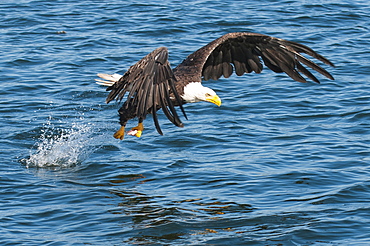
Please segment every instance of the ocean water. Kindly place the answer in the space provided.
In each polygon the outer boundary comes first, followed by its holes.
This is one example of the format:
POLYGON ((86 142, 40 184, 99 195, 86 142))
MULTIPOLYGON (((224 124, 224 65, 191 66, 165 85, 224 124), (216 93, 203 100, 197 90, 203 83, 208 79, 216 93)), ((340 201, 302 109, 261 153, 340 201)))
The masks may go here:
POLYGON ((0 245, 370 245, 370 33, 369 1, 319 1, 264 0, 252 2, 240 1, 97 1, 75 1, 5 0, 0 3, 0 115, 0 245), (215 90, 224 102, 220 108, 208 103, 185 105, 189 120, 184 120, 185 128, 175 128, 161 113, 160 120, 165 136, 158 135, 150 118, 144 123, 146 128, 141 138, 129 137, 120 142, 111 136, 119 127, 117 115, 118 103, 105 104, 106 90, 94 82, 97 73, 122 73, 149 52, 160 46, 169 47, 171 65, 175 66, 192 52, 226 32, 257 32, 295 41, 310 46, 336 64, 335 68, 324 66, 335 76, 335 82, 321 77, 321 84, 295 82, 283 74, 276 74, 266 69, 260 74, 249 74, 203 83, 215 90))

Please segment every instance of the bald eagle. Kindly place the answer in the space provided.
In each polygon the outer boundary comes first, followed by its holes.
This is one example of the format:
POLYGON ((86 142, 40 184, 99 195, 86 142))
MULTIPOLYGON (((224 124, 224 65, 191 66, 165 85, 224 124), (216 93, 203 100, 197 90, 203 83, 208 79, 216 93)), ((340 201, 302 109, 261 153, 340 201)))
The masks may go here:
POLYGON ((199 49, 190 55, 180 64, 176 68, 172 69, 168 60, 168 50, 164 47, 157 48, 128 69, 124 76, 118 75, 98 74, 103 80, 97 79, 98 83, 109 86, 106 90, 110 92, 106 99, 107 103, 115 99, 121 101, 127 93, 126 100, 118 111, 121 127, 113 136, 118 139, 124 139, 126 123, 131 119, 138 118, 138 125, 130 130, 127 134, 140 137, 144 129, 143 122, 148 114, 152 114, 157 133, 163 135, 158 120, 157 111, 161 109, 169 120, 178 127, 184 127, 174 106, 178 106, 186 119, 187 117, 183 107, 184 104, 205 101, 221 106, 221 100, 213 90, 200 84, 202 80, 218 80, 222 75, 226 78, 230 77, 234 71, 239 77, 245 73, 261 73, 263 67, 262 63, 276 73, 285 73, 294 80, 301 82, 307 82, 301 74, 319 84, 319 81, 303 64, 330 79, 334 79, 330 73, 301 54, 303 53, 331 66, 335 66, 329 60, 302 44, 257 33, 249 33, 239 32, 226 34, 199 49))

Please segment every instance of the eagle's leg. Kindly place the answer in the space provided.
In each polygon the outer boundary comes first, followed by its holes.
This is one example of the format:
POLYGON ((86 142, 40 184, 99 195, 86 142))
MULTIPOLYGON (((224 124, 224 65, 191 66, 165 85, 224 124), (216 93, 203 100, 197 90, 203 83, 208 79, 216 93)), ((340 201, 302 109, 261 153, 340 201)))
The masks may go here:
POLYGON ((141 137, 142 133, 144 129, 143 123, 143 119, 141 118, 139 118, 139 121, 137 126, 132 128, 131 131, 128 132, 129 135, 132 135, 137 137, 141 137))
POLYGON ((135 111, 134 110, 130 110, 127 106, 127 102, 125 102, 119 110, 118 110, 120 122, 121 127, 120 128, 113 136, 114 136, 114 138, 122 140, 124 139, 125 131, 125 127, 128 121, 128 120, 132 119, 136 117, 135 111))

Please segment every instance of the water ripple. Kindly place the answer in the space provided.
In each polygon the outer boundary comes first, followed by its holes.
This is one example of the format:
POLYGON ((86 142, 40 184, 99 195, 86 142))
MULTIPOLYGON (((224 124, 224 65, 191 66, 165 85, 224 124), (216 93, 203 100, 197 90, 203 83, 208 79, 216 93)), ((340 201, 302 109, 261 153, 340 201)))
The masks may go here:
POLYGON ((1 3, 0 26, 1 61, 0 108, 2 119, 0 126, 1 165, 0 184, 2 197, 0 241, 2 245, 24 244, 29 245, 117 245, 121 244, 182 245, 368 245, 370 240, 369 173, 369 66, 369 4, 365 1, 332 1, 296 2, 288 0, 251 2, 198 0, 189 2, 177 1, 122 2, 21 0, 1 3), (149 52, 160 46, 169 47, 171 64, 177 65, 190 53, 223 34, 235 31, 248 31, 264 33, 300 42, 313 48, 334 62, 336 67, 327 69, 336 77, 335 81, 322 80, 320 85, 309 83, 296 83, 283 74, 275 74, 266 68, 262 73, 204 82, 219 94, 223 101, 222 108, 204 103, 185 105, 189 120, 184 120, 185 128, 175 128, 160 113, 160 119, 165 135, 159 137, 150 118, 145 121, 145 131, 141 139, 127 137, 123 142, 110 137, 117 128, 117 103, 105 104, 106 90, 94 84, 95 73, 123 72, 149 52))

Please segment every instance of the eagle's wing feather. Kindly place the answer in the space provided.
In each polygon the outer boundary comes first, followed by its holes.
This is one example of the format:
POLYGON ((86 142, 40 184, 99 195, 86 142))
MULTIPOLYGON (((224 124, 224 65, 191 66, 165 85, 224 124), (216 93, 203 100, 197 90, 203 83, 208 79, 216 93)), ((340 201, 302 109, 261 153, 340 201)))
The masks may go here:
POLYGON ((107 104, 114 99, 118 100, 122 100, 128 92, 125 104, 125 107, 135 111, 135 114, 137 118, 145 119, 148 113, 152 113, 154 121, 157 131, 161 134, 163 134, 160 128, 156 112, 157 110, 162 109, 169 120, 177 126, 183 127, 183 125, 174 107, 174 103, 170 100, 175 100, 176 104, 180 106, 182 110, 182 102, 175 88, 176 79, 168 61, 168 51, 166 47, 161 47, 150 53, 134 65, 130 67, 126 73, 114 84, 106 89, 110 92, 106 100, 107 104))
POLYGON ((319 82, 315 76, 302 65, 302 63, 312 69, 320 73, 330 79, 334 79, 327 71, 309 59, 302 55, 302 53, 317 59, 322 62, 329 65, 334 66, 329 60, 317 53, 307 46, 297 43, 261 34, 253 33, 228 33, 201 48, 190 55, 174 70, 176 75, 186 74, 188 81, 199 81, 203 78, 205 80, 211 79, 215 80, 219 79, 222 75, 227 78, 232 74, 233 69, 238 76, 253 72, 260 73, 263 69, 261 58, 264 64, 273 71, 279 73, 284 72, 296 81, 306 82, 306 79, 301 75, 304 75, 315 82, 319 82))

